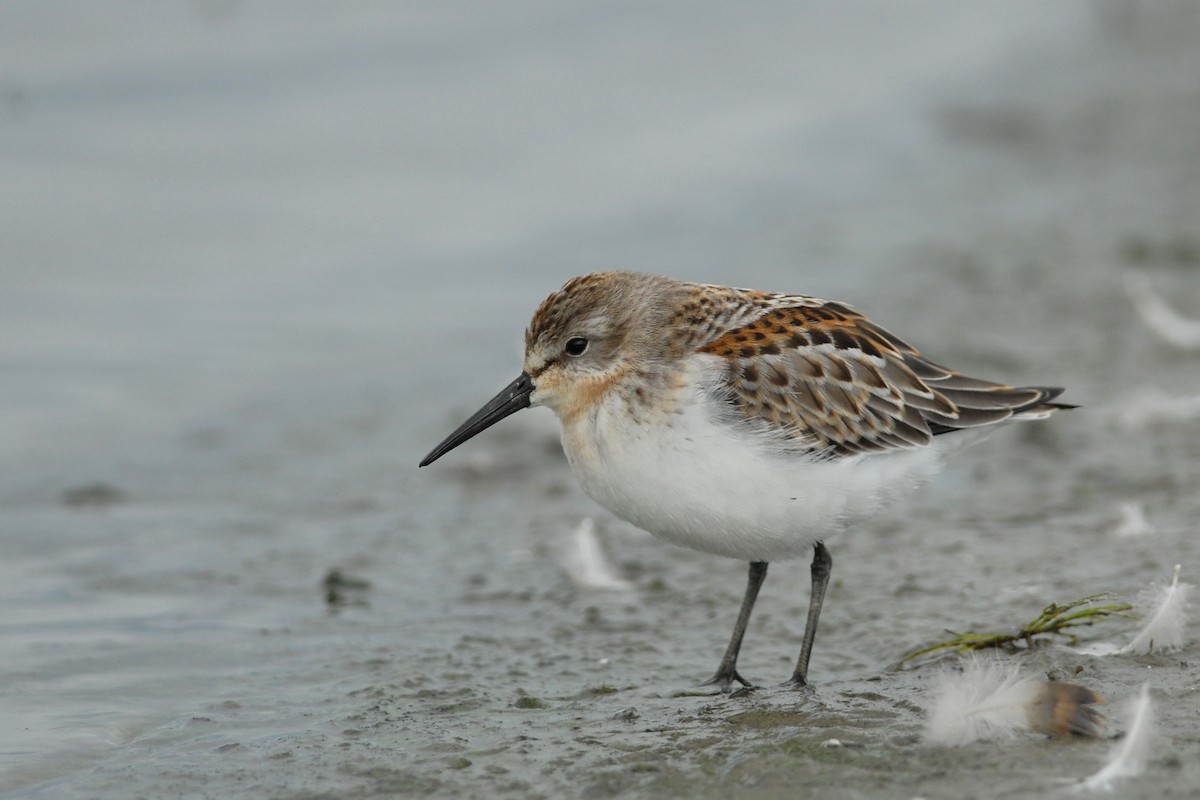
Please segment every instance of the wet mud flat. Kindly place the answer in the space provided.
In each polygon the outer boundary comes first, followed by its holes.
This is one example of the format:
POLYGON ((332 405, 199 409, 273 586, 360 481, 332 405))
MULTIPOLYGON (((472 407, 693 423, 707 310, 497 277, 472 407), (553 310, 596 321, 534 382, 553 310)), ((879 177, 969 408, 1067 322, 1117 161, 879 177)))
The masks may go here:
MULTIPOLYGON (((495 458, 485 476, 460 469, 433 497, 461 514, 439 548, 421 548, 423 562, 435 564, 423 604, 387 586, 388 570, 400 556, 394 539, 344 567, 358 597, 321 614, 308 598, 309 619, 259 633, 253 661, 191 715, 157 727, 93 767, 79 785, 47 787, 48 796, 153 795, 215 796, 229 792, 294 798, 416 796, 611 797, 950 797, 1044 796, 1100 769, 1110 741, 1020 735, 1013 741, 948 749, 923 744, 922 731, 933 688, 952 661, 896 671, 894 662, 913 645, 944 639, 944 629, 1001 630, 1035 616, 1045 602, 1103 590, 1134 592, 1163 572, 1165 560, 1139 540, 1116 538, 1110 506, 1087 496, 1064 503, 1074 479, 1053 480, 1054 464, 1031 468, 1032 487, 1013 477, 1002 492, 965 509, 954 498, 981 489, 933 487, 900 518, 836 538, 836 576, 813 665, 811 692, 775 687, 790 673, 804 622, 808 569, 801 562, 776 564, 764 590, 743 651, 742 672, 763 688, 726 696, 694 696, 689 691, 714 669, 739 600, 743 566, 668 548, 615 521, 599 525, 599 539, 630 589, 580 589, 564 568, 584 500, 561 482, 562 462, 542 454, 537 426, 519 426, 495 445, 509 453, 507 437, 534 445, 522 455, 495 458)), ((1167 656, 1086 656, 1063 643, 1002 656, 1028 674, 1054 675, 1091 687, 1116 703, 1151 682, 1163 744, 1148 773, 1123 787, 1153 796, 1195 785, 1195 644, 1167 656)), ((1043 441, 1002 434, 991 442, 991 470, 1019 475, 1018 463, 1048 459, 1043 441)), ((1184 528, 1155 533, 1157 547, 1190 563, 1195 546, 1184 528)), ((1137 623, 1118 619, 1086 634, 1118 643, 1127 641, 1137 623)))

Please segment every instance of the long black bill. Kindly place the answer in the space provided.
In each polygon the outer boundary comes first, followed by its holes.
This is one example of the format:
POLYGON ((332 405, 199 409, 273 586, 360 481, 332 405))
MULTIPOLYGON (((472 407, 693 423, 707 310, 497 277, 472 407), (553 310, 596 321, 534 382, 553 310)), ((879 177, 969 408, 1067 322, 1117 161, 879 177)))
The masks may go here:
POLYGON ((510 415, 531 405, 530 395, 535 387, 528 373, 522 372, 520 376, 498 394, 429 453, 419 465, 421 467, 427 466, 451 450, 510 415))

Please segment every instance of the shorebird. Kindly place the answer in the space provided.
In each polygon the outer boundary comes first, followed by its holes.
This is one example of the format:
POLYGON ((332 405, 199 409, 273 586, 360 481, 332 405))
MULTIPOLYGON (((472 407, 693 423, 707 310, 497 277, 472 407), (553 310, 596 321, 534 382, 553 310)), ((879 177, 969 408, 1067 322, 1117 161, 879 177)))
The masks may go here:
POLYGON ((422 468, 516 411, 532 406, 549 406, 560 419, 564 453, 587 495, 622 519, 672 543, 749 562, 749 578, 733 633, 715 674, 704 684, 728 693, 735 682, 751 687, 736 669, 741 643, 769 563, 811 552, 811 598, 799 656, 788 685, 807 686, 809 662, 833 560, 823 542, 845 525, 875 513, 884 503, 906 494, 933 473, 946 453, 978 431, 1015 419, 1036 419, 1070 406, 1053 402, 1062 388, 1018 387, 972 378, 939 365, 847 305, 803 295, 771 293, 686 282, 649 274, 613 270, 575 277, 541 303, 525 333, 524 368, 521 375, 430 452, 421 463, 422 468))

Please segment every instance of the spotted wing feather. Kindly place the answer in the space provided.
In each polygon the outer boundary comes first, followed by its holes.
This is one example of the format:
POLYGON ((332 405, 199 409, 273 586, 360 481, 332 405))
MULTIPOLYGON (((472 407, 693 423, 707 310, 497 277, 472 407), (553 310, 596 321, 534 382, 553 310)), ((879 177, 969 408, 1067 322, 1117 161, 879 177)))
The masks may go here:
POLYGON ((834 457, 929 445, 934 435, 997 423, 1017 415, 1063 407, 1049 402, 1063 390, 1054 388, 1014 387, 968 377, 927 360, 918 351, 845 305, 797 297, 795 304, 782 303, 788 296, 774 296, 759 305, 761 312, 756 318, 708 341, 698 350, 723 358, 727 363, 722 385, 742 419, 776 433, 803 448, 834 457))

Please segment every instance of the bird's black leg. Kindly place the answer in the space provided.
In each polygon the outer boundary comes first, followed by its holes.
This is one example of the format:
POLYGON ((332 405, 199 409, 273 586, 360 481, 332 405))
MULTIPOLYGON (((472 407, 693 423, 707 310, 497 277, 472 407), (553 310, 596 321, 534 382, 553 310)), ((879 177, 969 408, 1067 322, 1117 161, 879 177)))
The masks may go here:
POLYGON ((753 688, 751 683, 737 673, 736 664, 742 642, 759 590, 766 577, 768 562, 751 562, 746 590, 732 636, 715 675, 701 685, 718 687, 722 693, 728 693, 731 689, 732 684, 735 680, 748 688, 753 688))
POLYGON ((825 593, 830 579, 832 559, 828 551, 820 541, 814 545, 814 556, 811 566, 811 596, 801 650, 794 672, 787 685, 794 687, 802 687, 808 685, 807 676, 809 663, 825 593))

